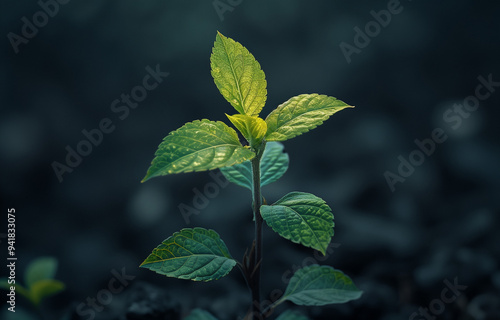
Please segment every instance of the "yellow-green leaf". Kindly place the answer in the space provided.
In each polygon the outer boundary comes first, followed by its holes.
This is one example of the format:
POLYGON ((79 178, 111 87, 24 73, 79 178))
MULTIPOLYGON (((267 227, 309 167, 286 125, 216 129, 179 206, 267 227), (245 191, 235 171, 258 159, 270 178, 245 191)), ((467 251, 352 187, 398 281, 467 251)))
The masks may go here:
POLYGON ((211 73, 214 79, 216 86, 224 97, 239 113, 254 116, 258 115, 264 106, 267 98, 267 93, 265 75, 260 66, 253 56, 244 46, 230 38, 224 36, 218 32, 211 56, 211 73))
POLYGON ((247 148, 243 147, 239 141, 236 131, 220 121, 215 122, 204 119, 194 121, 186 124, 177 130, 170 133, 159 146, 151 165, 143 181, 143 182, 153 177, 170 174, 185 172, 210 170, 227 166, 231 166, 253 158, 255 156, 254 152, 247 148))
POLYGON ((231 122, 241 133, 250 144, 252 146, 260 144, 267 131, 267 125, 265 121, 261 118, 256 116, 250 116, 241 114, 229 115, 225 114, 231 122))
POLYGON ((333 97, 316 94, 304 94, 293 97, 279 106, 269 114, 266 120, 268 127, 266 137, 266 141, 284 141, 292 138, 315 128, 320 125, 333 114, 346 108, 353 108, 353 107, 333 97))

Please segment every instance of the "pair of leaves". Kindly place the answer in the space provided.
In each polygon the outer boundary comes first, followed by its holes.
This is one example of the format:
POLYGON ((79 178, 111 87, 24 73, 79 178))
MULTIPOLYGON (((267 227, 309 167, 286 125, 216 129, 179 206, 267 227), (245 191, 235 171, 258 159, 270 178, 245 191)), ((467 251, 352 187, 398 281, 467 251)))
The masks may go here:
MULTIPOLYGON (((311 265, 298 270, 290 280, 283 296, 270 307, 274 308, 285 301, 290 301, 297 305, 312 306, 321 306, 329 304, 345 303, 360 298, 363 292, 358 289, 354 284, 351 278, 346 275, 341 271, 328 266, 311 265)), ((185 320, 217 320, 210 313, 196 308, 185 320)), ((307 320, 307 317, 292 311, 286 311, 276 319, 279 320, 307 320)))
MULTIPOLYGON (((195 121, 186 124, 177 130, 170 133, 159 146, 154 158, 142 183, 153 177, 184 172, 212 170, 218 168, 230 166, 252 159, 256 154, 248 148, 243 147, 239 141, 236 131, 222 122, 215 122, 204 119, 195 121)), ((260 144, 267 131, 267 125, 265 121, 257 117, 265 104, 267 93, 265 75, 256 59, 240 44, 218 33, 215 42, 211 59, 212 75, 217 86, 224 97, 240 114, 227 117, 248 141, 252 146, 260 144)))
MULTIPOLYGON (((153 251, 141 265, 160 274, 170 277, 200 281, 216 280, 228 274, 237 263, 231 256, 225 244, 215 231, 201 228, 181 230, 165 240, 153 251)), ((351 279, 340 271, 327 266, 312 265, 299 270, 292 277, 282 298, 277 301, 276 305, 288 300, 300 305, 321 305, 333 303, 340 303, 359 298, 361 292, 356 288, 351 279)))
MULTIPOLYGON (((267 84, 264 73, 252 54, 241 44, 218 33, 214 45, 211 57, 211 72, 217 87, 223 96, 240 114, 227 116, 249 143, 251 147, 257 148, 263 141, 285 141, 310 130, 321 124, 334 113, 351 106, 333 97, 315 94, 303 94, 290 99, 273 110, 265 120, 258 116, 264 106, 267 98, 267 84)), ((231 166, 251 159, 256 155, 253 151, 239 143, 236 131, 223 123, 204 119, 188 123, 168 135, 159 146, 154 158, 142 182, 153 177, 183 172, 202 171, 231 166)))
MULTIPOLYGON (((24 279, 25 287, 18 283, 15 284, 16 293, 18 293, 25 297, 35 305, 38 306, 43 299, 50 296, 58 293, 64 290, 65 286, 62 282, 53 279, 57 270, 58 264, 56 259, 49 257, 42 257, 33 261, 27 268, 24 275, 24 279)), ((13 285, 8 283, 8 279, 0 279, 0 288, 7 290, 13 285)))
MULTIPOLYGON (((289 155, 283 152, 284 146, 278 142, 267 142, 260 163, 260 176, 261 187, 276 181, 283 176, 283 174, 287 171, 289 163, 289 155)), ((251 162, 246 160, 245 162, 229 167, 225 167, 220 169, 223 174, 229 181, 253 191, 253 182, 251 162)))
MULTIPOLYGON (((217 87, 226 100, 241 114, 253 117, 258 116, 265 104, 267 93, 265 75, 256 59, 244 46, 218 32, 211 57, 211 72, 217 87)), ((265 135, 267 141, 284 141, 306 132, 320 125, 334 113, 351 106, 335 98, 323 95, 313 94, 303 94, 290 99, 271 112, 265 120, 267 131, 265 135)), ((265 127, 260 121, 259 128, 265 127)), ((246 118, 247 125, 251 122, 246 118)))

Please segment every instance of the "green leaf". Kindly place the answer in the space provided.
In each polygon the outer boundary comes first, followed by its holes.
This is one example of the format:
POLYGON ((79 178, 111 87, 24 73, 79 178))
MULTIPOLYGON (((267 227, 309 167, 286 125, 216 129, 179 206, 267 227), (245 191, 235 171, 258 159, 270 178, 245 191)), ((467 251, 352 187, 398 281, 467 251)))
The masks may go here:
MULTIPOLYGON (((230 167, 226 167, 219 169, 229 182, 230 181, 240 186, 247 188, 251 191, 253 188, 252 169, 250 160, 230 167)), ((267 149, 267 143, 266 146, 267 149)))
POLYGON ((287 310, 279 316, 276 320, 309 320, 309 318, 300 313, 295 311, 287 310))
POLYGON ((156 248, 153 251, 140 266, 147 268, 160 274, 181 279, 186 279, 198 281, 205 281, 216 280, 228 274, 237 263, 231 256, 225 244, 220 237, 215 231, 201 228, 195 228, 193 229, 184 229, 174 234, 165 240, 156 248))
POLYGON ((362 295, 362 291, 358 290, 351 279, 341 271, 328 266, 311 265, 297 271, 292 277, 283 296, 277 301, 276 305, 287 300, 299 305, 316 306, 338 303, 343 303, 357 299, 362 295))
POLYGON ((29 264, 25 272, 24 280, 28 288, 30 288, 36 282, 40 280, 53 279, 57 270, 58 264, 57 260, 51 257, 40 257, 29 264))
POLYGON ((268 126, 268 130, 266 136, 266 141, 284 141, 292 138, 315 128, 320 125, 333 114, 345 108, 354 108, 333 97, 316 94, 303 94, 298 96, 293 97, 279 106, 269 114, 266 120, 268 126))
POLYGON ((206 311, 199 309, 195 309, 191 311, 191 313, 183 320, 218 320, 213 315, 206 311))
MULTIPOLYGON (((283 174, 287 171, 289 163, 289 155, 283 152, 284 146, 278 142, 267 142, 264 152, 262 156, 260 165, 261 171, 261 186, 264 186, 276 181, 283 176, 283 174)), ((250 161, 244 161, 246 162, 229 167, 221 168, 221 171, 228 180, 238 185, 252 190, 253 183, 252 174, 252 170, 250 161)))
POLYGON ((334 233, 333 226, 334 228, 333 215, 330 208, 324 200, 309 193, 297 192, 291 192, 276 202, 272 205, 265 205, 261 206, 261 214, 263 218, 270 227, 281 236, 296 243, 319 250, 324 255, 334 233))
POLYGON ((265 135, 267 131, 267 125, 265 121, 261 118, 256 116, 251 116, 240 114, 232 115, 232 116, 225 114, 228 118, 233 124, 242 134, 251 146, 256 146, 260 144, 265 135))
POLYGON ((259 64, 254 57, 244 46, 230 38, 224 36, 218 31, 211 56, 211 73, 214 79, 216 86, 224 97, 239 113, 254 116, 258 115, 264 106, 267 98, 267 93, 265 75, 259 64))
POLYGON ((39 305, 42 299, 43 299, 56 294, 64 290, 65 288, 65 284, 57 280, 49 279, 42 279, 32 284, 30 291, 31 295, 31 299, 35 305, 39 305))
POLYGON ((253 158, 256 155, 251 150, 242 146, 239 141, 236 131, 220 121, 215 122, 204 119, 194 121, 186 124, 177 130, 170 133, 159 146, 151 165, 146 175, 142 181, 143 182, 153 177, 175 173, 210 170, 226 166, 231 166, 253 158))
POLYGON ((289 164, 289 158, 288 154, 283 152, 284 149, 284 145, 278 142, 267 142, 265 150, 261 159, 260 170, 261 168, 261 186, 264 186, 276 181, 284 175, 288 168, 289 164))

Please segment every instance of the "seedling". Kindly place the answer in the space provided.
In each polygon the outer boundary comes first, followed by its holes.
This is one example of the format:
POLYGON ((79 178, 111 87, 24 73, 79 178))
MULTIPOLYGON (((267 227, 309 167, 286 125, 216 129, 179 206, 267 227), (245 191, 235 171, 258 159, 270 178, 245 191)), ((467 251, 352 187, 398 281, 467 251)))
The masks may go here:
POLYGON ((4 289, 8 291, 7 296, 8 311, 17 312, 16 307, 16 295, 18 294, 30 301, 34 308, 42 318, 40 307, 43 300, 64 290, 66 286, 62 282, 54 279, 58 266, 58 262, 55 258, 49 257, 40 257, 30 263, 26 269, 24 276, 24 286, 16 279, 15 275, 0 279, 0 289, 4 289))
MULTIPOLYGON (((241 144, 236 131, 220 121, 198 120, 187 123, 164 138, 157 151, 142 183, 154 177, 177 173, 220 169, 227 179, 252 191, 253 219, 255 223, 255 240, 240 262, 234 259, 217 232, 201 228, 187 228, 175 233, 160 244, 140 266, 169 277, 199 281, 217 280, 225 276, 237 265, 241 270, 252 295, 251 308, 244 319, 263 319, 268 317, 278 305, 288 300, 298 305, 318 306, 336 303, 342 303, 359 298, 362 293, 344 273, 329 266, 312 265, 299 270, 292 276, 282 297, 265 309, 261 308, 260 284, 262 256, 262 226, 264 222, 282 237, 291 241, 319 251, 324 255, 334 233, 334 224, 332 210, 321 198, 306 192, 291 192, 269 206, 261 193, 261 187, 279 179, 288 168, 288 155, 283 152, 283 145, 278 141, 286 141, 319 126, 333 114, 351 106, 333 97, 316 94, 303 94, 293 97, 276 108, 265 119, 258 117, 267 99, 267 83, 260 65, 249 51, 239 43, 218 32, 211 56, 211 73, 220 92, 238 113, 233 115, 225 115, 247 141, 247 145, 241 144)), ((212 315, 197 309, 187 319, 215 319, 212 315)), ((295 313, 287 311, 278 318, 281 320, 306 319, 295 313)))

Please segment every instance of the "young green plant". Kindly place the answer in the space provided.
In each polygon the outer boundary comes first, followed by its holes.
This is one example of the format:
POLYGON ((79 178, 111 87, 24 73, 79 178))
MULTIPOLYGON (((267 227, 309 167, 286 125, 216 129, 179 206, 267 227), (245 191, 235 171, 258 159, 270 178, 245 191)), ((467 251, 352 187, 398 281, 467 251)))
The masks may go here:
POLYGON ((33 308, 37 312, 40 319, 45 319, 40 308, 41 306, 42 300, 61 292, 65 289, 64 283, 54 278, 58 268, 58 262, 55 258, 49 257, 39 257, 30 263, 27 267, 24 274, 24 286, 17 280, 13 277, 4 278, 0 279, 0 289, 8 290, 7 298, 8 310, 15 312, 16 307, 15 300, 17 294, 22 296, 30 302, 33 308))
MULTIPOLYGON (((315 94, 303 94, 293 97, 276 108, 264 119, 259 116, 267 98, 267 84, 264 73, 252 54, 241 44, 218 32, 211 56, 211 73, 220 92, 238 113, 233 115, 225 115, 247 141, 247 145, 241 144, 236 131, 221 121, 195 120, 172 132, 163 139, 142 183, 154 177, 177 173, 220 169, 228 180, 251 190, 255 238, 252 245, 240 262, 233 258, 224 242, 215 231, 202 228, 187 228, 175 233, 160 244, 140 265, 165 276, 198 281, 216 280, 226 275, 238 264, 252 293, 252 306, 245 319, 263 319, 272 313, 275 307, 287 300, 299 305, 317 306, 335 303, 342 303, 359 298, 362 293, 344 273, 329 266, 312 265, 299 270, 293 275, 282 297, 265 309, 261 309, 260 285, 262 254, 262 226, 264 222, 281 236, 291 241, 320 251, 324 256, 334 234, 333 215, 331 209, 321 198, 306 192, 291 192, 269 206, 261 193, 261 187, 279 179, 287 171, 289 159, 280 142, 288 140, 319 126, 334 113, 352 106, 330 96, 315 94)), ((204 311, 196 310, 188 319, 216 319, 204 311)), ((294 312, 286 312, 280 316, 280 320, 300 319, 294 312)))

